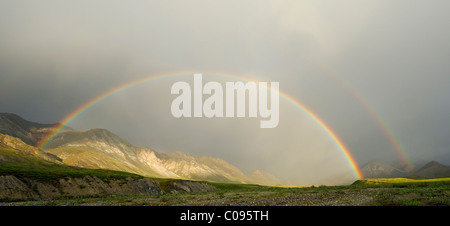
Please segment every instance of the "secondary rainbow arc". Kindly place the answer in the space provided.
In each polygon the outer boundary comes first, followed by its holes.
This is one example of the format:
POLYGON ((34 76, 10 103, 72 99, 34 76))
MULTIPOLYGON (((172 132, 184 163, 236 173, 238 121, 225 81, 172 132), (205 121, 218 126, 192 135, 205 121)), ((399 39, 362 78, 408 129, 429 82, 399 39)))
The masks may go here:
POLYGON ((400 160, 406 166, 406 170, 410 170, 414 168, 413 164, 406 150, 400 141, 387 121, 377 112, 373 106, 368 103, 368 102, 363 96, 355 87, 351 85, 346 81, 337 73, 324 64, 320 63, 318 60, 310 59, 310 62, 314 63, 317 67, 321 69, 325 74, 336 81, 359 102, 364 109, 368 112, 371 117, 377 124, 392 146, 397 156, 400 160))

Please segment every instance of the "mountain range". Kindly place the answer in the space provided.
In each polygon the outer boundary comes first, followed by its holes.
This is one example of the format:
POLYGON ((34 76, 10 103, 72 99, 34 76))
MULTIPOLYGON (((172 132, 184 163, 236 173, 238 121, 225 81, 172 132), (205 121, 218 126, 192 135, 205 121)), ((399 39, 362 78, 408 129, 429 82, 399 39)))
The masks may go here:
POLYGON ((413 163, 413 167, 410 169, 405 169, 401 164, 395 163, 389 163, 386 161, 378 160, 374 160, 369 162, 361 167, 361 170, 365 178, 394 178, 403 177, 417 179, 422 179, 444 177, 450 177, 450 166, 444 165, 436 161, 427 161, 418 159, 413 163))
MULTIPOLYGON (((15 114, 7 113, 0 113, 0 147, 7 147, 50 161, 71 166, 94 169, 104 169, 128 172, 150 177, 212 181, 213 182, 248 183, 267 185, 275 185, 283 183, 274 176, 264 171, 258 170, 248 175, 244 174, 241 170, 222 159, 205 156, 198 157, 182 152, 161 153, 148 148, 137 147, 115 134, 105 129, 93 129, 85 131, 79 131, 66 127, 53 138, 46 146, 44 150, 38 150, 37 145, 45 135, 51 132, 57 124, 42 124, 28 121, 15 114)), ((0 162, 6 157, 0 155, 0 162)))

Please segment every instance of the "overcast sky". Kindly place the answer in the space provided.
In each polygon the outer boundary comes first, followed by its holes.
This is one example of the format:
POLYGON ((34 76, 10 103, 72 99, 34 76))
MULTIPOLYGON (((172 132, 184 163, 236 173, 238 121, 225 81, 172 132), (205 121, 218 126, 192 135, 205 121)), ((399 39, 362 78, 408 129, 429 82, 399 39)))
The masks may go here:
MULTIPOLYGON (((348 148, 360 166, 373 159, 389 158, 396 160, 394 147, 374 117, 374 112, 384 121, 411 158, 434 159, 450 165, 450 2, 446 0, 416 1, 412 0, 336 1, 117 1, 110 0, 98 1, 43 1, 0 0, 0 112, 16 113, 28 120, 45 123, 57 122, 89 100, 105 91, 128 81, 155 74, 186 72, 204 73, 204 81, 237 81, 212 75, 224 73, 250 77, 259 81, 279 81, 280 89, 301 102, 316 114, 332 129, 348 148)), ((275 129, 259 129, 259 119, 240 119, 174 118, 170 111, 171 101, 176 97, 170 94, 170 87, 174 82, 182 80, 192 83, 193 76, 181 76, 145 83, 120 92, 94 106, 74 120, 69 126, 76 129, 106 128, 138 146, 149 147, 161 152, 181 151, 198 156, 206 155, 225 159, 247 173, 260 168, 292 183, 310 184, 348 174, 351 170, 348 163, 336 145, 312 118, 288 101, 280 98, 280 123, 275 129)))

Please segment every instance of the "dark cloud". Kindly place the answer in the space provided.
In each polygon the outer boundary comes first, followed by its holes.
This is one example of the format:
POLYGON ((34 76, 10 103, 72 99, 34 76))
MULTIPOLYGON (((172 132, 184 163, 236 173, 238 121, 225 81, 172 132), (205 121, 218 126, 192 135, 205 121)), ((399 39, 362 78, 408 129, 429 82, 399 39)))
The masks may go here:
MULTIPOLYGON (((377 121, 364 105, 369 105, 389 127, 411 157, 440 160, 450 165, 449 149, 450 81, 448 61, 450 55, 448 2, 436 1, 364 1, 315 2, 299 1, 227 1, 219 4, 206 1, 135 1, 131 3, 118 1, 0 1, 0 112, 13 112, 33 121, 50 123, 59 120, 85 102, 105 91, 126 82, 148 75, 184 71, 203 73, 219 72, 247 76, 263 81, 279 81, 281 89, 307 106, 330 126, 349 148, 360 165, 372 159, 396 156, 394 149, 377 121)), ((223 158, 247 172, 257 169, 262 169, 295 183, 317 183, 324 179, 350 172, 348 163, 328 135, 304 112, 285 99, 280 102, 280 124, 276 129, 259 129, 259 119, 174 119, 170 113, 170 104, 174 96, 170 95, 170 85, 179 80, 192 81, 192 77, 184 76, 150 82, 120 92, 99 103, 78 117, 69 125, 77 129, 107 128, 137 145, 150 147, 160 151, 182 151, 197 155, 205 155, 223 158)), ((221 77, 206 77, 211 80, 228 81, 221 77)))

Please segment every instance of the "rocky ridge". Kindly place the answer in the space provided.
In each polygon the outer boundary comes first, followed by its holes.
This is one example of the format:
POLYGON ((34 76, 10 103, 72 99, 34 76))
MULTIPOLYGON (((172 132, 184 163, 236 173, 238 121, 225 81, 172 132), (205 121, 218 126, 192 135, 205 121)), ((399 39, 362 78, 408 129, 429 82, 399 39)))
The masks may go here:
POLYGON ((64 197, 103 195, 161 195, 167 192, 203 192, 212 191, 216 189, 213 185, 194 181, 168 181, 163 191, 160 182, 151 178, 143 178, 137 179, 133 178, 111 179, 106 180, 93 176, 59 178, 61 179, 50 181, 43 181, 30 178, 25 178, 19 179, 12 175, 0 176, 0 200, 16 201, 21 200, 38 200, 64 197))

